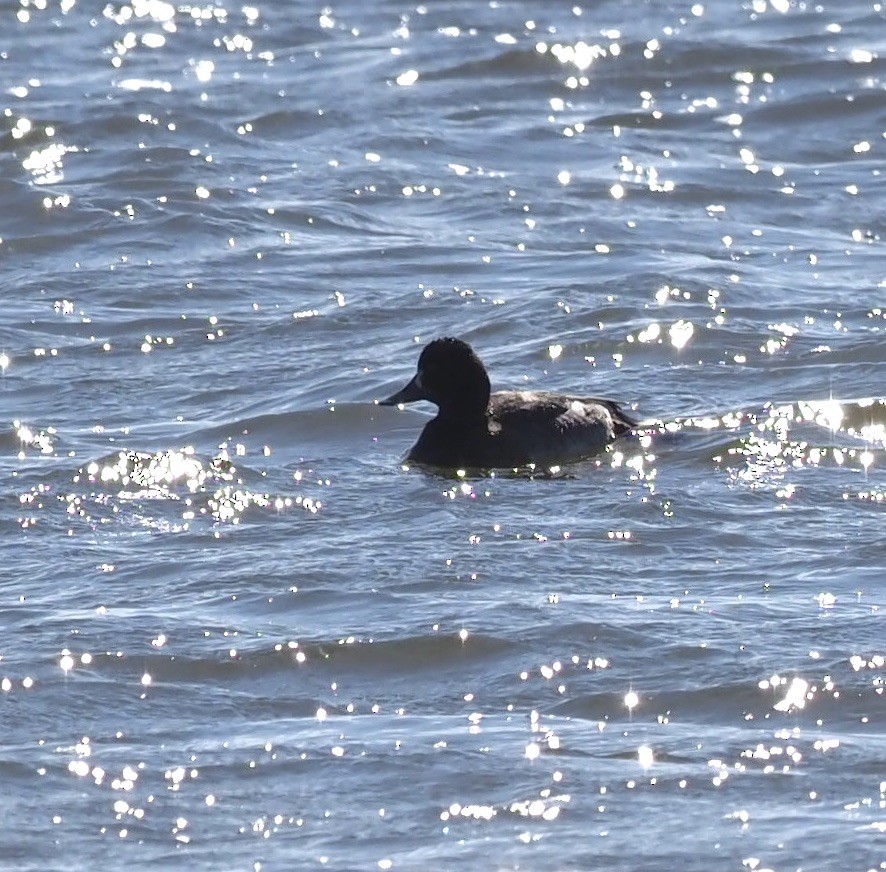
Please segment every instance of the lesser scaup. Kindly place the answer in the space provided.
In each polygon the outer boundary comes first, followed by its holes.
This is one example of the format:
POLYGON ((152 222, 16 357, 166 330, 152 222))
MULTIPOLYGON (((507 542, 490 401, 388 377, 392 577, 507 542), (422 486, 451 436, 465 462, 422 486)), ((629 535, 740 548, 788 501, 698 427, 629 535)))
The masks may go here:
POLYGON ((421 352, 415 377, 401 390, 383 401, 380 405, 394 405, 426 400, 438 406, 438 415, 427 424, 406 459, 413 462, 448 468, 513 468, 534 464, 546 466, 583 459, 599 452, 614 439, 632 431, 638 425, 617 403, 603 399, 571 396, 544 391, 504 391, 492 393, 486 369, 469 344, 459 339, 446 337, 432 341, 421 352))

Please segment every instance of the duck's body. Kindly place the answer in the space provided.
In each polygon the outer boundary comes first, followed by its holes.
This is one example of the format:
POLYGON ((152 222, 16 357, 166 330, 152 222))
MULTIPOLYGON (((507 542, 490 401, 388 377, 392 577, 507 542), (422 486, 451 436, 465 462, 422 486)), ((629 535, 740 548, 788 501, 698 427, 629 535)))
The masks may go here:
POLYGON ((466 342, 446 337, 430 343, 420 357, 416 376, 405 388, 381 403, 391 405, 425 399, 439 406, 438 416, 428 423, 407 456, 408 461, 446 468, 512 468, 534 464, 546 467, 579 460, 596 454, 614 439, 631 431, 637 424, 613 401, 589 397, 576 397, 543 391, 504 391, 491 393, 488 376, 482 363, 466 342))

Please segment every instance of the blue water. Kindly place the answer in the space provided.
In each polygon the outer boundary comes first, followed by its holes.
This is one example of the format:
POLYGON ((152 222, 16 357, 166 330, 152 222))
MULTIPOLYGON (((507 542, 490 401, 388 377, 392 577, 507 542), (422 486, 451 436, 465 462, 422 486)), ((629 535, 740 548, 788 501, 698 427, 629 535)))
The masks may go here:
POLYGON ((886 293, 883 100, 886 12, 881 3, 603 3, 586 7, 531 2, 213 6, 26 1, 0 9, 0 535, 0 867, 12 869, 181 869, 886 870, 884 581, 886 577, 886 293), (498 388, 527 386, 615 397, 644 422, 643 435, 580 465, 474 478, 435 476, 401 464, 432 409, 378 407, 375 401, 405 384, 426 341, 450 333, 472 342, 498 388))

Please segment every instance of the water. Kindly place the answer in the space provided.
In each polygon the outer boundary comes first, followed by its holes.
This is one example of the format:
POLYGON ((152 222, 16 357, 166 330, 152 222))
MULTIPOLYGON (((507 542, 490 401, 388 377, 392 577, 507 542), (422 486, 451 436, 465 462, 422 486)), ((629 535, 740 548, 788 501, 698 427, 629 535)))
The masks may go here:
POLYGON ((0 260, 3 270, 0 340, 0 709, 2 713, 0 867, 16 868, 873 870, 886 868, 886 771, 883 767, 886 296, 883 178, 884 6, 868 2, 555 5, 524 2, 481 3, 179 6, 148 0, 125 6, 32 1, 0 10, 0 260), (380 409, 373 402, 404 384, 425 341, 452 332, 475 344, 498 387, 528 385, 613 396, 649 423, 644 438, 562 471, 458 480, 400 468, 429 411, 380 409))

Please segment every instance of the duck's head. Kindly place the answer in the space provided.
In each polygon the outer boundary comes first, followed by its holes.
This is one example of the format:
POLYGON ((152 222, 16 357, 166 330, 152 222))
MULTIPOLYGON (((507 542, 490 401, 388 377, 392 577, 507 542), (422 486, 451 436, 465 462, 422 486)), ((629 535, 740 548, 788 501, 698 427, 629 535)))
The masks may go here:
POLYGON ((394 405, 426 400, 438 406, 442 415, 470 416, 487 413, 490 395, 490 382, 484 366, 469 344, 457 338, 446 337, 432 341, 422 351, 415 376, 404 388, 390 397, 380 402, 381 405, 394 405))

